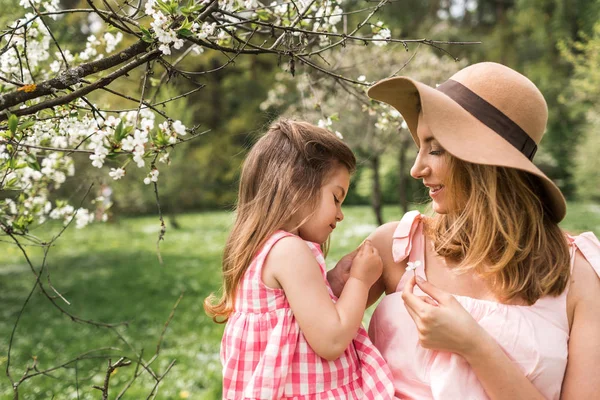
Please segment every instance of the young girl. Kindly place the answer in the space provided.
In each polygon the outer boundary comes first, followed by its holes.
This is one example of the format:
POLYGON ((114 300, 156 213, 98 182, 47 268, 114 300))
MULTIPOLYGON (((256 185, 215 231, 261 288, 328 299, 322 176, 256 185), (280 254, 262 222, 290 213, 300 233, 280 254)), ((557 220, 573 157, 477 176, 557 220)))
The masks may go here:
POLYGON ((221 347, 221 358, 223 365, 223 399, 387 399, 393 396, 390 372, 380 354, 370 342, 361 322, 370 287, 380 277, 382 265, 379 255, 370 242, 365 242, 356 254, 349 278, 339 298, 334 296, 327 282, 323 251, 330 234, 343 218, 341 206, 348 192, 350 174, 355 170, 355 158, 350 149, 332 133, 307 123, 282 120, 272 126, 250 151, 242 170, 235 224, 225 247, 223 269, 224 288, 222 297, 216 303, 212 295, 205 301, 205 310, 216 320, 227 321, 221 347))

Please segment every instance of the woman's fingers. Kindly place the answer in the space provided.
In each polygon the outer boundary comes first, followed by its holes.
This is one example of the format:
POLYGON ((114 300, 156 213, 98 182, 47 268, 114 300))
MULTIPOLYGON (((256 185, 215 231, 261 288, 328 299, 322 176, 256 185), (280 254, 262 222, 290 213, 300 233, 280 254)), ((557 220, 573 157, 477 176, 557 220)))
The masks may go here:
POLYGON ((414 276, 406 282, 406 283, 403 289, 402 296, 403 299, 407 308, 410 308, 418 314, 424 312, 428 306, 432 306, 439 307, 438 302, 430 297, 428 296, 420 296, 414 294, 414 288, 416 281, 414 276))
POLYGON ((438 307, 439 305, 437 302, 430 297, 428 296, 418 296, 419 298, 428 304, 432 305, 433 306, 438 307))
POLYGON ((438 303, 445 303, 451 298, 450 294, 438 288, 432 284, 425 280, 419 277, 416 282, 420 289, 432 298, 438 303))
POLYGON ((416 295, 413 293, 414 287, 416 283, 413 275, 406 283, 403 289, 402 296, 406 307, 410 308, 418 314, 423 311, 425 306, 428 304, 426 303, 416 295))

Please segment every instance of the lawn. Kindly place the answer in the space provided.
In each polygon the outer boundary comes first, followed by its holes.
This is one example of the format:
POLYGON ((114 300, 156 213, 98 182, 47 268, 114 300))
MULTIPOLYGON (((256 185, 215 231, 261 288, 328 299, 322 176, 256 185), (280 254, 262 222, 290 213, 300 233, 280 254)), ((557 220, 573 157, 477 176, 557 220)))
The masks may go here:
MULTIPOLYGON (((35 357, 40 370, 63 363, 88 350, 114 347, 133 358, 144 348, 144 358, 148 359, 154 354, 165 323, 182 292, 183 297, 164 335, 159 356, 152 366, 157 373, 163 373, 174 359, 175 364, 159 387, 158 399, 220 399, 220 379, 219 346, 223 325, 214 324, 203 312, 202 302, 209 293, 218 289, 221 252, 232 220, 231 214, 226 212, 179 215, 179 230, 169 228, 161 245, 162 265, 157 261, 156 242, 159 225, 156 217, 123 218, 111 223, 94 225, 82 230, 69 228, 50 251, 48 262, 52 284, 71 305, 56 297, 57 303, 79 317, 109 323, 128 321, 127 325, 111 330, 73 322, 54 307, 39 291, 35 292, 21 317, 12 347, 11 360, 11 375, 19 378, 35 357), (119 334, 134 346, 129 348, 119 339, 119 334)), ((99 399, 100 392, 90 387, 102 384, 106 369, 106 358, 90 358, 51 373, 35 377, 23 383, 20 389, 21 399, 99 399)), ((0 242, 0 302, 2 306, 0 322, 0 369, 6 371, 8 342, 19 311, 34 282, 34 277, 17 248, 5 242, 0 242)), ((335 232, 328 261, 329 266, 360 243, 377 225, 368 207, 347 207, 345 220, 335 232)), ((600 234, 600 206, 573 203, 563 227, 573 233, 591 229, 600 234)), ((114 398, 129 380, 134 372, 134 366, 119 368, 111 377, 110 398, 114 398)), ((154 383, 143 374, 131 387, 123 398, 146 398, 154 383)), ((0 379, 0 398, 13 398, 9 380, 3 373, 0 379)), ((47 240, 59 227, 47 225, 32 233, 47 240)), ((385 220, 393 220, 400 215, 398 208, 389 207, 385 209, 385 220)), ((28 248, 36 268, 41 264, 41 254, 34 248, 28 248)), ((113 350, 107 349, 94 354, 112 354, 113 350)))

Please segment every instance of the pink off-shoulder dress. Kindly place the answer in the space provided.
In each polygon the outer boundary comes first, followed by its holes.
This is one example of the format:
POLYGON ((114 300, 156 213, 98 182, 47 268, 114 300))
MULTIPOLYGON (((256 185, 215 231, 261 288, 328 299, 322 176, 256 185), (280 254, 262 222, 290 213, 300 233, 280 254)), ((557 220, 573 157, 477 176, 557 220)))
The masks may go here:
MULTIPOLYGON (((293 234, 283 231, 278 231, 269 238, 250 265, 240 283, 235 300, 235 309, 227 323, 221 345, 221 360, 223 364, 223 398, 228 400, 259 399, 324 400, 333 399, 356 400, 384 400, 394 398, 390 372, 381 355, 369 339, 366 330, 360 327, 353 341, 338 359, 331 361, 322 358, 314 352, 303 335, 282 289, 270 288, 263 283, 261 273, 264 262, 269 252, 277 241, 293 234)), ((337 300, 327 282, 324 257, 318 244, 306 242, 318 262, 326 286, 333 303, 337 300)))
MULTIPOLYGON (((392 372, 396 399, 488 399, 485 391, 467 362, 457 354, 425 349, 419 345, 418 334, 413 321, 405 308, 400 291, 413 272, 403 274, 395 292, 384 297, 376 309, 370 322, 369 335, 387 362, 392 372)), ((547 399, 559 399, 567 362, 569 333, 567 314, 567 289, 560 296, 540 298, 533 306, 506 305, 496 302, 455 295, 457 300, 500 345, 512 360, 547 399)), ((415 273, 426 280, 424 260, 425 241, 423 234, 422 215, 416 211, 405 214, 393 235, 393 258, 398 262, 408 257, 411 262, 421 261, 415 273)), ((575 250, 579 249, 600 276, 600 243, 593 233, 587 232, 575 237, 569 237, 573 264, 575 250)), ((414 290, 416 295, 426 295, 416 286, 414 290)))

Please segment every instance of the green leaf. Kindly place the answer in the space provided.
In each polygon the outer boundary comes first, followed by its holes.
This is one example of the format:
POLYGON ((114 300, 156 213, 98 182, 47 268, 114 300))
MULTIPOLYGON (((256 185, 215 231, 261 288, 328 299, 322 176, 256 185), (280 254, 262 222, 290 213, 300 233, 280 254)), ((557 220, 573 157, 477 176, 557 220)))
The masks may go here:
POLYGON ((257 9, 256 14, 261 21, 268 21, 270 17, 270 13, 267 11, 263 9, 262 10, 258 10, 257 9))
POLYGON ((140 25, 139 27, 143 34, 145 35, 152 36, 150 31, 146 28, 144 26, 140 25))
POLYGON ((6 184, 6 188, 8 189, 12 189, 16 188, 16 184, 18 183, 18 178, 15 177, 15 178, 10 179, 6 184))
POLYGON ((21 124, 18 128, 21 131, 25 130, 29 128, 35 124, 35 121, 31 120, 27 120, 21 124))
POLYGON ((121 120, 115 130, 114 135, 116 143, 117 142, 119 142, 125 137, 122 135, 123 131, 123 123, 121 120))
POLYGON ((10 131, 5 131, 0 134, 0 136, 8 140, 12 139, 13 135, 11 131, 9 130, 10 131))
POLYGON ((170 1, 168 5, 163 1, 161 0, 156 0, 156 3, 161 10, 168 14, 172 14, 172 10, 171 3, 170 1))
POLYGON ((27 165, 31 168, 37 171, 41 171, 41 167, 37 159, 33 154, 29 154, 26 158, 27 165))
POLYGON ((142 26, 140 26, 140 29, 142 33, 142 40, 148 43, 152 43, 154 42, 154 38, 152 34, 149 30, 142 26))
POLYGON ((15 114, 11 114, 8 121, 8 125, 11 132, 14 134, 16 133, 18 124, 18 118, 15 114))
POLYGON ((153 43, 154 41, 155 40, 151 37, 144 35, 143 35, 141 39, 145 42, 148 43, 153 43))
POLYGON ((179 35, 185 37, 189 37, 193 35, 193 32, 188 29, 180 29, 177 31, 179 35))

